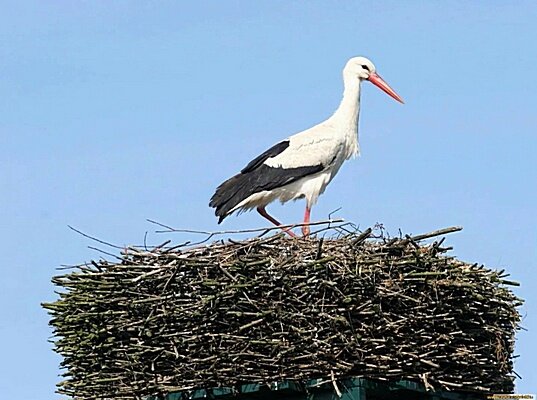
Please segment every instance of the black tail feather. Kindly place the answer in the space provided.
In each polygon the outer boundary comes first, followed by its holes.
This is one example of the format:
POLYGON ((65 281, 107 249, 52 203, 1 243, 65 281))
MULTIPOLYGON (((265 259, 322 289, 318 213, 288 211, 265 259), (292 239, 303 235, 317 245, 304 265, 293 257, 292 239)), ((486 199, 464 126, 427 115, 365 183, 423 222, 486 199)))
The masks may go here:
POLYGON ((215 208, 215 215, 219 217, 219 224, 227 217, 232 209, 243 200, 248 197, 251 193, 249 194, 243 190, 247 180, 246 175, 241 173, 236 175, 219 185, 210 201, 209 206, 215 208))

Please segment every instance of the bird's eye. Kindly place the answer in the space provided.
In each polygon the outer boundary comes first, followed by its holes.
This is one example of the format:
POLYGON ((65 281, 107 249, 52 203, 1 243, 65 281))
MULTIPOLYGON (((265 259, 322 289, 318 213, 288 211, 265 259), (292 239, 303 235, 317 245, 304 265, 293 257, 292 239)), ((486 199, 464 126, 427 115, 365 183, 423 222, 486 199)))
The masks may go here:
POLYGON ((369 73, 370 71, 370 70, 368 66, 366 65, 362 65, 362 67, 368 71, 369 73))

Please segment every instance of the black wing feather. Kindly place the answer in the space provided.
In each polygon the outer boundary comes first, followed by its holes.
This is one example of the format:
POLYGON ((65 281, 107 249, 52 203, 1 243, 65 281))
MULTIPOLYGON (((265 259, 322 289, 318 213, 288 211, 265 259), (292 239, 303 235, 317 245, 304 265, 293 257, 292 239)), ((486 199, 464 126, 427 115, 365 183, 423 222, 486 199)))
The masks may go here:
POLYGON ((260 166, 269 158, 274 157, 280 154, 289 146, 290 142, 289 140, 285 140, 276 144, 252 160, 242 169, 240 173, 234 176, 221 184, 216 190, 209 203, 210 207, 218 207, 223 204, 228 202, 234 195, 237 189, 244 186, 247 183, 242 175, 250 173, 260 166), (235 192, 232 188, 236 188, 235 192))
POLYGON ((290 140, 285 140, 275 145, 264 152, 250 162, 245 168, 241 170, 242 174, 253 171, 254 169, 258 167, 262 164, 269 158, 275 157, 281 153, 290 146, 290 140))
POLYGON ((292 168, 271 167, 264 164, 266 160, 279 154, 285 150, 289 145, 289 140, 278 143, 253 160, 238 174, 222 183, 216 190, 209 203, 210 207, 216 208, 215 213, 219 218, 219 224, 236 205, 253 194, 263 191, 270 190, 284 186, 306 176, 314 174, 323 170, 324 166, 321 164, 317 165, 292 168))

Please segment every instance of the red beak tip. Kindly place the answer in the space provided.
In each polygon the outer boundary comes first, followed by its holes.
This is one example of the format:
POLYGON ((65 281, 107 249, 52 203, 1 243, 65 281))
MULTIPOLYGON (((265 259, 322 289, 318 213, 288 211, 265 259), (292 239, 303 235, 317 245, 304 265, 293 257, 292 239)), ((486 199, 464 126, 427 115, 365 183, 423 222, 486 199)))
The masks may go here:
POLYGON ((376 73, 371 73, 368 79, 373 84, 378 87, 393 98, 403 104, 404 104, 404 102, 400 96, 376 73))

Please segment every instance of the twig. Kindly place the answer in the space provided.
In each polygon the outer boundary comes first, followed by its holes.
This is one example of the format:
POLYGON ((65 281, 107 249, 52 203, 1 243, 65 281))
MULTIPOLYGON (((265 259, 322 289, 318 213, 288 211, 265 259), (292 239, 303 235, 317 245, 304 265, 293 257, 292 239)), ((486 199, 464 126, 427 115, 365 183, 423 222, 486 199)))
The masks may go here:
POLYGON ((360 244, 370 236, 372 232, 372 230, 371 228, 367 228, 365 231, 360 234, 354 239, 352 241, 352 246, 356 246, 360 244))
POLYGON ((111 244, 111 243, 101 240, 84 233, 69 225, 68 226, 67 224, 68 228, 81 235, 92 240, 110 247, 118 249, 123 249, 123 247, 111 244))
POLYGON ((461 231, 463 228, 459 226, 453 226, 455 227, 450 227, 433 231, 429 233, 418 235, 413 236, 412 235, 411 240, 418 241, 428 238, 429 238, 445 234, 461 231))
POLYGON ((331 381, 335 391, 339 399, 340 398, 342 397, 342 394, 339 388, 335 379, 334 373, 332 369, 331 371, 331 381))
POLYGON ((324 225, 344 222, 344 219, 339 219, 319 221, 307 223, 300 223, 260 228, 249 229, 235 230, 213 231, 194 230, 186 229, 176 229, 160 223, 151 219, 147 219, 148 222, 155 224, 159 226, 167 228, 167 230, 159 230, 154 233, 170 233, 174 232, 183 233, 189 233, 209 235, 213 236, 218 235, 233 234, 250 233, 267 231, 278 230, 287 228, 291 228, 300 227, 310 225, 308 226, 324 225))

